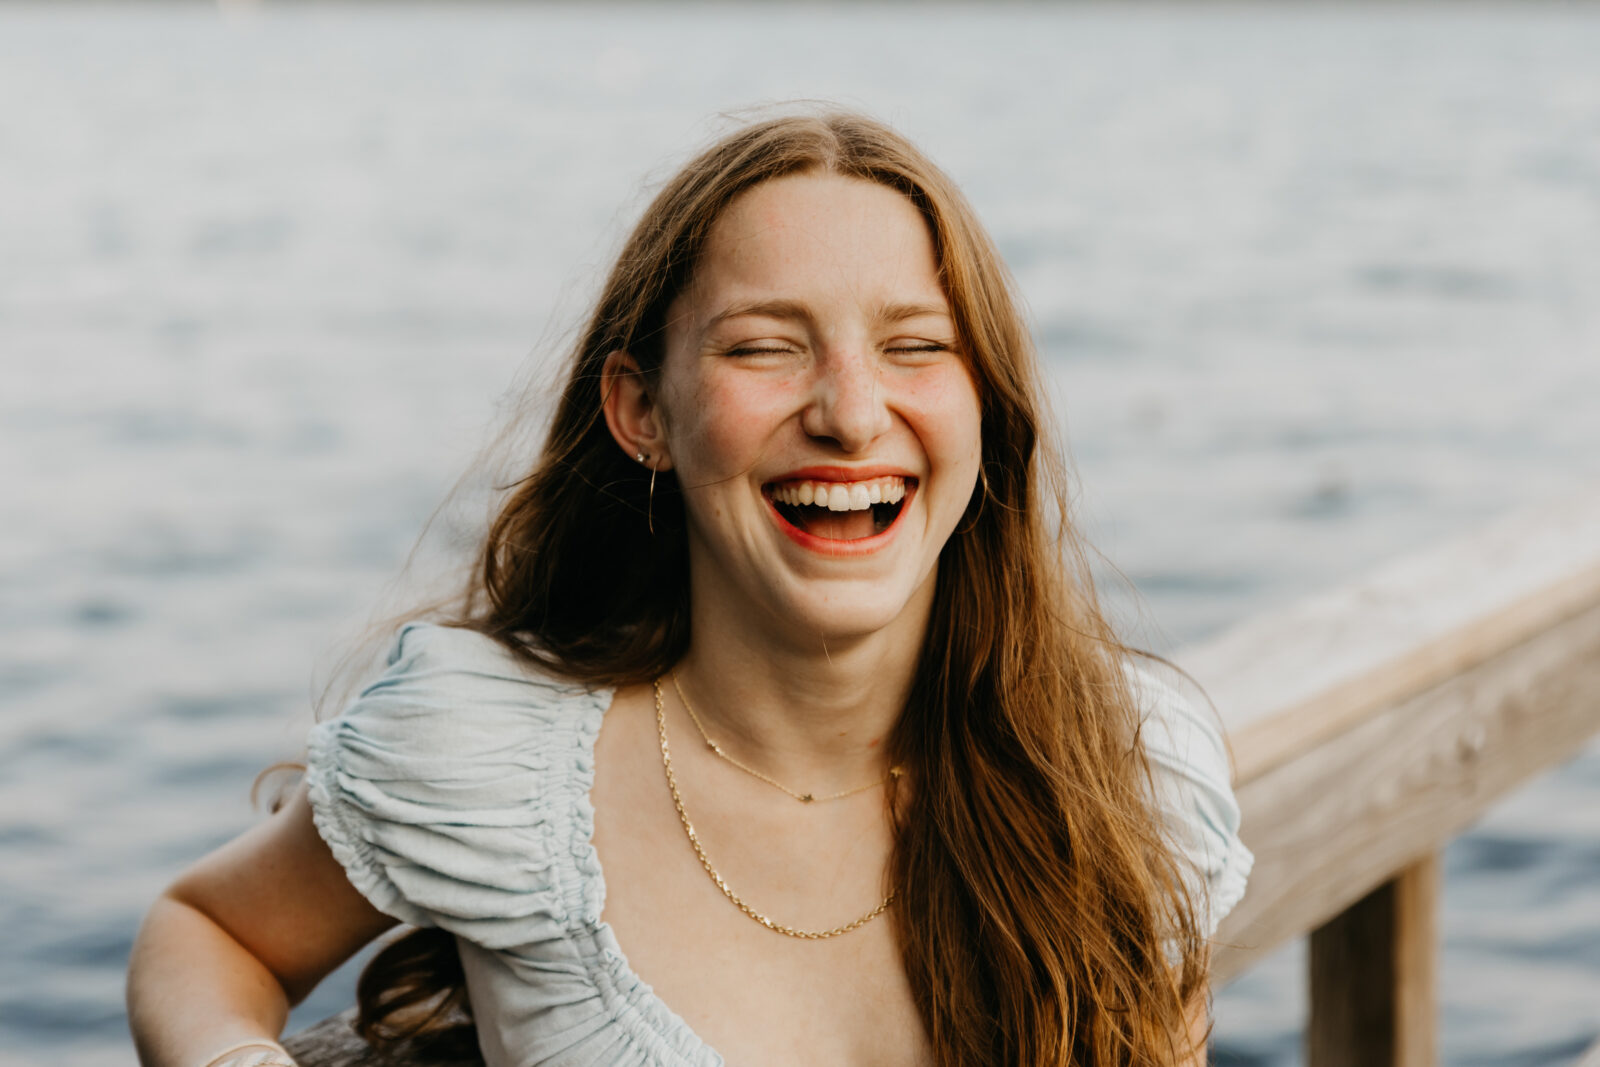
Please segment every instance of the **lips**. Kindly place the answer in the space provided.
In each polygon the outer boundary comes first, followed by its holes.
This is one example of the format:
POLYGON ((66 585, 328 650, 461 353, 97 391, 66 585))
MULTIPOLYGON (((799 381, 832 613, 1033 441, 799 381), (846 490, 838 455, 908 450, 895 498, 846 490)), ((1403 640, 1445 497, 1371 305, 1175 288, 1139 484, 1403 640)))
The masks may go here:
POLYGON ((841 479, 834 477, 794 477, 766 484, 763 490, 779 519, 794 531, 827 542, 847 542, 862 541, 887 531, 900 515, 907 498, 916 488, 916 479, 900 475, 882 475, 870 478, 841 479))

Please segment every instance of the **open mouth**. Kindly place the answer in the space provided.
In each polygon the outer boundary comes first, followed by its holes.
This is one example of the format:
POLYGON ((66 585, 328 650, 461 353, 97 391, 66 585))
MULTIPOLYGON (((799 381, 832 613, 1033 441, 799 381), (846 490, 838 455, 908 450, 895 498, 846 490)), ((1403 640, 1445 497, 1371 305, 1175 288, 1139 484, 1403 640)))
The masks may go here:
POLYGON ((855 482, 796 481, 771 483, 763 489, 780 518, 795 529, 816 538, 834 541, 854 541, 867 539, 887 530, 897 519, 916 484, 914 478, 884 477, 855 482))

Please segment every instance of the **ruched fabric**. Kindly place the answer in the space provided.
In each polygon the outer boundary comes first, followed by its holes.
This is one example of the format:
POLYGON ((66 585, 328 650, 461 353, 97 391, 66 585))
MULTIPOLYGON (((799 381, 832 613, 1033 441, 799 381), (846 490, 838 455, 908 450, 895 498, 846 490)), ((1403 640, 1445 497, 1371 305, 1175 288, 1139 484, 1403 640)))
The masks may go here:
MULTIPOLYGON (((441 928, 456 935, 487 1067, 718 1067, 724 1062, 630 970, 609 926, 600 920, 606 890, 593 842, 594 743, 613 694, 544 678, 482 634, 425 623, 405 625, 389 652, 387 669, 339 716, 310 731, 307 775, 316 826, 356 888, 378 909, 410 925, 441 928)), ((1227 757, 1218 730, 1175 689, 1153 674, 1138 669, 1134 681, 1147 710, 1142 731, 1173 840, 1205 892, 1208 935, 1242 894, 1252 858, 1237 838, 1238 811, 1229 788, 1227 757)))
POLYGON ((403 628, 388 657, 388 669, 338 717, 313 727, 308 744, 308 782, 316 826, 356 888, 379 910, 411 925, 443 928, 457 937, 488 1067, 717 1067, 724 1062, 629 969, 609 927, 600 920, 605 890, 592 840, 594 813, 589 801, 595 739, 612 695, 539 677, 494 641, 469 631, 413 622, 403 628))
POLYGON ((1243 896, 1254 858, 1239 837, 1240 812, 1231 787, 1230 759, 1218 720, 1203 699, 1185 696, 1182 676, 1152 661, 1131 660, 1127 669, 1141 710, 1140 738, 1150 765, 1157 807, 1163 815, 1168 842, 1188 879, 1191 894, 1196 903, 1199 933, 1208 939, 1243 896))

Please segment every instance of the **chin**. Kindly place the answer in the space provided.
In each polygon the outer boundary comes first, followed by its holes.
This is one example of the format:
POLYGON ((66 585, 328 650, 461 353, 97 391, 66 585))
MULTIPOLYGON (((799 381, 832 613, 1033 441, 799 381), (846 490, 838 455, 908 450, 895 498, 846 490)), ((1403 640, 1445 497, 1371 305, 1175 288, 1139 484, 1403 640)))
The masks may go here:
POLYGON ((838 642, 859 640, 915 622, 919 641, 932 598, 919 595, 920 590, 886 589, 880 584, 855 589, 826 591, 815 588, 788 605, 780 612, 785 625, 799 631, 816 635, 826 641, 838 642))

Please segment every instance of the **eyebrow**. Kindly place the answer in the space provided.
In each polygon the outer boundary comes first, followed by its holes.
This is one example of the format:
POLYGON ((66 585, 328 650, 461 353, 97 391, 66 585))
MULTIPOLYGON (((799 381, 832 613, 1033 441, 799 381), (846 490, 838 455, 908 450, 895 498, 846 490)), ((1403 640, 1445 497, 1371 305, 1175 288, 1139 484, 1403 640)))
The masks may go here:
POLYGON ((783 320, 809 321, 812 317, 809 309, 801 303, 791 300, 775 299, 734 304, 713 316, 706 325, 707 331, 729 319, 747 316, 758 316, 783 320))
POLYGON ((877 312, 878 320, 886 322, 898 322, 913 318, 928 316, 951 317, 950 309, 944 304, 914 303, 887 304, 877 312))
MULTIPOLYGON (((745 316, 758 316, 782 320, 809 322, 813 318, 810 309, 801 302, 781 299, 736 303, 713 316, 706 325, 707 331, 727 320, 745 316)), ((893 323, 924 316, 952 317, 947 306, 929 303, 895 303, 885 305, 876 312, 875 318, 882 322, 893 323)))

